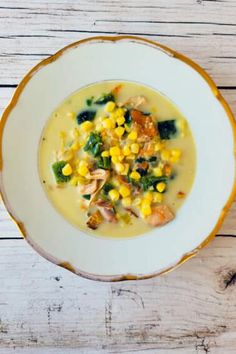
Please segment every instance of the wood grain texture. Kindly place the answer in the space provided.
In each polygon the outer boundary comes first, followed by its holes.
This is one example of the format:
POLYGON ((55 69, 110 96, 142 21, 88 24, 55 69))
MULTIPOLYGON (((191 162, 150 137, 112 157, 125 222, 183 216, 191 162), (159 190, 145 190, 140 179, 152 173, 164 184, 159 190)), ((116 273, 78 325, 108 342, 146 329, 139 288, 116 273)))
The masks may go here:
POLYGON ((233 80, 236 75, 236 25, 235 21, 236 11, 236 0, 212 1, 186 0, 172 1, 167 4, 165 0, 149 0, 145 2, 138 0, 124 1, 93 0, 67 1, 29 1, 22 0, 10 1, 0 1, 0 38, 2 45, 0 56, 0 78, 6 84, 16 84, 24 74, 28 70, 40 60, 46 57, 62 47, 74 41, 90 36, 102 34, 108 35, 119 34, 131 34, 142 35, 170 46, 198 61, 215 79, 219 86, 229 86, 236 85, 233 80))
POLYGON ((22 241, 9 240, 1 241, 0 256, 0 282, 1 286, 0 299, 0 347, 11 347, 18 346, 78 348, 84 349, 86 353, 93 349, 99 352, 119 353, 146 350, 150 349, 155 353, 169 349, 176 353, 203 353, 207 351, 211 353, 221 353, 216 349, 223 346, 226 354, 235 349, 236 313, 235 285, 232 279, 236 269, 235 250, 236 238, 230 239, 219 237, 197 257, 193 259, 174 272, 161 277, 139 282, 127 282, 110 284, 95 282, 80 278, 43 260, 22 241))
MULTIPOLYGON (((236 354, 236 348, 236 260, 235 256, 236 238, 236 203, 234 203, 219 233, 225 237, 219 236, 202 252, 175 271, 164 276, 144 281, 108 284, 95 282, 80 278, 48 262, 36 254, 21 237, 16 227, 9 218, 4 208, 0 203, 0 354, 23 354, 132 353, 185 354, 236 354)), ((23 75, 34 65, 67 44, 93 35, 133 34, 140 35, 160 42, 191 57, 207 70, 212 76, 236 115, 236 0, 129 0, 82 0, 78 1, 66 0, 0 0, 0 115, 6 106, 23 75)))

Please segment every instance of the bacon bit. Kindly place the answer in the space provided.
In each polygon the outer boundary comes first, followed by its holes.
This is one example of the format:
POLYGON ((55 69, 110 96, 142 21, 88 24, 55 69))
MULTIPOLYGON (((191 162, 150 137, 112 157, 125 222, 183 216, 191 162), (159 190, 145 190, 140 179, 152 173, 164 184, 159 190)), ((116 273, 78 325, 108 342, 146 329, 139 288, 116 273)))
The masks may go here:
POLYGON ((113 93, 116 97, 120 92, 120 90, 121 90, 123 85, 121 84, 120 84, 116 86, 112 89, 111 93, 112 91, 112 95, 113 93))
POLYGON ((149 164, 145 161, 142 162, 137 165, 137 168, 144 170, 147 170, 149 168, 149 164))
POLYGON ((143 96, 133 96, 135 97, 130 97, 123 105, 127 106, 131 106, 133 108, 137 108, 142 105, 146 103, 147 101, 147 99, 143 96))
POLYGON ((133 209, 129 208, 125 208, 125 210, 127 210, 127 212, 137 218, 140 217, 138 215, 133 209))
POLYGON ((157 135, 157 130, 154 123, 151 115, 146 115, 139 111, 134 109, 134 110, 131 111, 131 115, 132 119, 136 126, 138 130, 139 134, 139 140, 144 140, 150 139, 157 135))
POLYGON ((87 221, 87 226, 92 229, 95 230, 96 230, 101 223, 102 223, 103 219, 103 218, 99 210, 96 211, 96 212, 90 215, 88 220, 87 221))
POLYGON ((164 175, 168 177, 171 175, 172 169, 170 164, 165 164, 163 168, 164 175))
POLYGON ((117 218, 113 207, 111 203, 107 201, 105 201, 101 199, 100 199, 93 203, 97 206, 105 220, 109 222, 115 223, 117 222, 117 218))
POLYGON ((180 199, 184 198, 186 195, 186 193, 180 191, 177 193, 177 197, 180 199))
POLYGON ((158 226, 162 226, 171 221, 174 217, 174 215, 167 205, 161 205, 159 206, 157 206, 152 209, 152 214, 146 219, 148 224, 156 227, 158 226))

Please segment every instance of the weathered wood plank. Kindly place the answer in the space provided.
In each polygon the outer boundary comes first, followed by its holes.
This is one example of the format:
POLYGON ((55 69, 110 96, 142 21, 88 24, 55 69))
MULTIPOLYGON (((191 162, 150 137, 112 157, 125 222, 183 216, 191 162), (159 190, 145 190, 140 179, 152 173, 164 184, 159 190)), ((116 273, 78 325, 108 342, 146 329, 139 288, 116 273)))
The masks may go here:
MULTIPOLYGON (((80 278, 43 260, 23 241, 1 241, 0 254, 0 348, 26 347, 45 348, 68 348, 67 353, 74 353, 73 348, 80 348, 82 353, 101 352, 118 353, 141 352, 148 349, 155 353, 193 353, 223 353, 218 348, 224 348, 224 354, 232 353, 235 348, 236 330, 236 318, 235 277, 236 265, 235 256, 236 238, 226 238, 218 237, 211 245, 194 258, 175 271, 164 276, 144 281, 116 283, 112 284, 95 282, 80 278)), ((33 353, 30 350, 21 353, 33 353)), ((56 349, 50 349, 53 354, 56 349)), ((43 353, 39 350, 34 353, 43 353)))
MULTIPOLYGON (((92 282, 78 277, 49 263, 39 256, 22 240, 6 239, 19 237, 19 232, 0 203, 0 354, 29 354, 122 353, 194 354, 199 353, 234 354, 236 339, 235 289, 236 283, 235 243, 236 227, 235 223, 236 207, 235 202, 220 232, 229 237, 217 237, 211 245, 176 271, 162 277, 145 281, 110 284, 92 282)), ((167 45, 193 58, 211 74, 219 86, 236 87, 236 4, 235 0, 174 0, 168 3, 164 0, 143 2, 143 0, 118 1, 112 0, 81 0, 77 2, 70 0, 7 0, 0 0, 0 115, 13 92, 13 88, 4 86, 17 84, 25 73, 40 60, 73 41, 92 35, 125 33, 142 35, 167 45)), ((236 115, 236 90, 221 90, 236 115)))
POLYGON ((0 1, 0 42, 1 46, 0 61, 0 71, 1 83, 8 84, 16 84, 27 71, 40 60, 64 46, 72 42, 88 36, 103 34, 132 34, 143 35, 166 44, 198 61, 215 79, 218 85, 225 86, 235 85, 236 71, 236 40, 236 29, 235 25, 236 4, 234 0, 222 1, 200 1, 176 0, 167 5, 165 0, 156 1, 150 0, 148 4, 142 1, 133 0, 128 2, 124 0, 118 2, 102 0, 96 1, 96 8, 93 1, 81 1, 77 3, 73 1, 57 1, 45 2, 16 0, 16 1, 0 1))

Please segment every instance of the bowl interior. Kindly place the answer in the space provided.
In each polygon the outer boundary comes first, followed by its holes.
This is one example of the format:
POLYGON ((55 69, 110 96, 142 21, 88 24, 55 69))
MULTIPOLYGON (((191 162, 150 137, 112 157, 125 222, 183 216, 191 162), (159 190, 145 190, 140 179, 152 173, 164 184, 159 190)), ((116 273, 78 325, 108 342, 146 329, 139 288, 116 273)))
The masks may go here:
POLYGON ((2 146, 3 167, 1 173, 1 187, 4 199, 9 209, 16 219, 23 224, 27 238, 44 255, 57 263, 68 262, 76 269, 84 274, 97 275, 105 277, 119 276, 123 274, 145 275, 161 271, 177 263, 180 259, 200 245, 213 230, 232 191, 235 176, 234 143, 232 125, 224 108, 205 79, 192 67, 158 47, 141 40, 127 38, 115 41, 100 39, 94 39, 82 44, 76 44, 52 60, 44 63, 19 87, 20 93, 18 100, 14 97, 3 132, 2 146), (146 235, 127 239, 105 239, 88 235, 72 226, 56 211, 47 198, 40 182, 38 171, 38 146, 41 134, 48 117, 58 104, 73 92, 87 85, 104 80, 135 81, 158 90, 174 102, 187 119, 194 136, 197 152, 197 167, 195 181, 191 192, 174 221, 162 228, 154 229, 146 235))

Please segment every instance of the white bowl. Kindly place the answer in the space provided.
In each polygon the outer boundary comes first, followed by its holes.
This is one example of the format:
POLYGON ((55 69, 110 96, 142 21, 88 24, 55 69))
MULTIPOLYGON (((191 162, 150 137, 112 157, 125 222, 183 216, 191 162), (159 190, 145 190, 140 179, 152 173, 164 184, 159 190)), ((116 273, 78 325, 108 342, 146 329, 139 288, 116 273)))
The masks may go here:
POLYGON ((235 162, 234 149, 236 128, 234 119, 229 107, 208 75, 196 64, 189 59, 157 43, 141 38, 126 36, 118 37, 98 37, 86 39, 72 44, 40 63, 27 74, 18 87, 12 100, 3 115, 1 123, 0 180, 2 198, 11 216, 28 242, 45 258, 78 274, 93 279, 113 281, 119 280, 147 278, 170 270, 187 260, 210 241, 221 225, 226 212, 229 208, 236 193, 235 182, 235 162), (194 184, 190 194, 172 223, 141 236, 121 240, 90 236, 84 233, 70 224, 57 212, 49 201, 40 182, 38 170, 38 146, 43 127, 51 113, 59 103, 73 92, 89 84, 105 80, 123 80, 139 82, 161 92, 172 100, 187 118, 195 139, 197 154, 197 169, 194 184))

